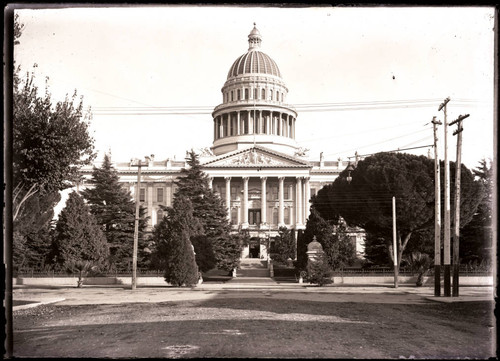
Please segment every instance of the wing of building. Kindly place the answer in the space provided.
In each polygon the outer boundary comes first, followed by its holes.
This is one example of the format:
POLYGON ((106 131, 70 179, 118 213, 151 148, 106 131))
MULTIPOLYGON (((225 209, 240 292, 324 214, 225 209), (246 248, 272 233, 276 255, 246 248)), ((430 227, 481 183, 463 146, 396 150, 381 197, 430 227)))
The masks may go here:
MULTIPOLYGON (((325 185, 333 182, 347 164, 340 161, 325 161, 321 155, 319 161, 308 161, 304 150, 296 141, 297 112, 287 101, 288 90, 276 62, 261 50, 262 37, 255 26, 248 36, 249 49, 232 63, 222 90, 222 103, 216 106, 213 112, 213 144, 199 153, 204 172, 209 176, 210 185, 225 201, 234 231, 247 229, 253 241, 243 249, 242 258, 252 257, 267 258, 266 240, 276 235, 280 225, 297 231, 304 228, 310 209, 310 198, 325 185)), ((140 201, 147 209, 151 229, 161 218, 162 212, 160 206, 170 206, 175 189, 174 183, 185 163, 171 159, 161 160, 150 159, 148 166, 142 167, 140 201)), ((120 175, 121 181, 135 194, 137 178, 137 168, 128 163, 118 163, 113 164, 120 175)), ((91 179, 91 168, 82 170, 84 178, 91 179)))

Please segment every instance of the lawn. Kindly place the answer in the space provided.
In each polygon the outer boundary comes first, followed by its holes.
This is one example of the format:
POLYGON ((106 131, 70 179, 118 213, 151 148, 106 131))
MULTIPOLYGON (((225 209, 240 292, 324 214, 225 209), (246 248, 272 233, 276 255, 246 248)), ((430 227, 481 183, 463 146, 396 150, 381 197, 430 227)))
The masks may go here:
POLYGON ((228 292, 215 292, 212 299, 200 301, 72 306, 47 305, 14 313, 14 355, 18 357, 141 357, 168 358, 181 357, 292 358, 484 358, 492 356, 494 319, 492 315, 493 302, 456 303, 394 304, 342 302, 321 302, 287 299, 275 299, 265 294, 260 298, 226 297, 228 292))

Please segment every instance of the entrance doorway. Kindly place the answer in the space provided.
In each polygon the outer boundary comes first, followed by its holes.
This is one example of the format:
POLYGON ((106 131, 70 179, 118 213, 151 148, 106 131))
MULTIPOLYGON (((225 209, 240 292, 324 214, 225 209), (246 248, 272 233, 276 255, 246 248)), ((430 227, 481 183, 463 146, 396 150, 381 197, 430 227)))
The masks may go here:
POLYGON ((261 210, 259 209, 249 209, 248 214, 249 225, 254 225, 259 226, 261 222, 261 210))
POLYGON ((260 243, 258 238, 252 238, 249 243, 249 258, 259 258, 260 256, 260 243))

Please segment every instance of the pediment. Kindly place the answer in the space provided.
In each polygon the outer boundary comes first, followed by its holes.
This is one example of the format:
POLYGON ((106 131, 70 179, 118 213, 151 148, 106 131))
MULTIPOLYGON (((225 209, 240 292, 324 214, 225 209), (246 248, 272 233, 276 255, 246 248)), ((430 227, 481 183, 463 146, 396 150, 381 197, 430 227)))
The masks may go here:
POLYGON ((270 168, 279 167, 311 167, 303 160, 260 147, 253 147, 248 149, 232 152, 228 154, 222 155, 204 164, 203 167, 272 167, 270 168))

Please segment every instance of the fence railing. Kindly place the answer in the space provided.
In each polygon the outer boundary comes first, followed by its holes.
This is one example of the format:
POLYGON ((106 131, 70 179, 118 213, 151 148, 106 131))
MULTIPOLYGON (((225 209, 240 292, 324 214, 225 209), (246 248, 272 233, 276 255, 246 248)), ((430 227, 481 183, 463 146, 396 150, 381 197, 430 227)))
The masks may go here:
MULTIPOLYGON (((364 269, 360 268, 345 268, 335 272, 337 275, 352 276, 390 276, 394 275, 394 269, 387 267, 378 267, 374 268, 368 268, 364 269)), ((50 277, 64 277, 77 276, 76 274, 72 274, 65 271, 39 270, 32 268, 28 268, 24 269, 21 269, 14 272, 14 277, 29 277, 33 278, 50 277)), ((485 269, 471 268, 467 266, 460 267, 460 276, 490 276, 493 274, 491 269, 485 269)), ((92 273, 87 274, 86 277, 132 277, 132 271, 110 271, 112 272, 92 273)), ((163 277, 163 271, 157 270, 138 269, 136 273, 138 277, 163 277)), ((399 275, 404 276, 412 276, 414 273, 408 268, 401 267, 399 271, 399 275)), ((431 267, 427 273, 427 276, 433 276, 435 271, 431 267)), ((440 273, 444 273, 442 269, 440 273)))
MULTIPOLYGON (((66 277, 77 276, 77 273, 71 273, 64 271, 45 270, 27 269, 21 269, 13 272, 15 277, 29 277, 33 278, 52 277, 66 277)), ((87 272, 86 277, 132 277, 132 271, 108 271, 110 272, 88 273, 87 272)), ((142 270, 138 269, 136 273, 137 277, 162 277, 164 272, 160 270, 142 270)))

